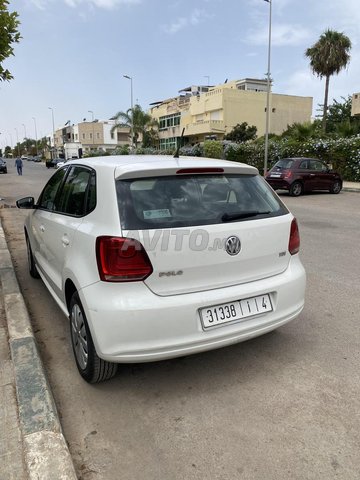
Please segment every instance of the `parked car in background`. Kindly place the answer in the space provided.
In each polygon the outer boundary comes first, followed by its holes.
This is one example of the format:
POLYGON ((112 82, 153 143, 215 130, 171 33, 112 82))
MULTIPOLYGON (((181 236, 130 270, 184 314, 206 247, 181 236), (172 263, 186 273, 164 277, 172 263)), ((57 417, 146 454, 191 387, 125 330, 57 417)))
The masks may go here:
POLYGON ((47 168, 56 168, 57 164, 60 162, 64 162, 64 159, 60 158, 54 158, 56 159, 47 160, 45 164, 47 168))
POLYGON ((68 161, 52 175, 36 203, 32 196, 17 201, 17 207, 32 209, 25 222, 25 230, 30 276, 41 278, 64 313, 70 320, 70 333, 75 360, 81 376, 87 381, 93 383, 111 378, 116 372, 118 363, 147 362, 187 355, 231 345, 269 332, 296 318, 304 308, 305 272, 299 257, 300 238, 296 219, 254 168, 240 163, 203 158, 180 158, 130 155, 101 157, 68 161))
POLYGON ((337 195, 342 189, 343 182, 340 174, 334 171, 327 165, 323 162, 317 159, 309 158, 300 158, 288 158, 280 159, 269 171, 266 176, 267 182, 271 185, 274 190, 288 190, 291 196, 299 196, 304 193, 319 190, 325 190, 337 195))
POLYGON ((40 155, 36 156, 34 156, 33 159, 33 161, 37 163, 42 161, 42 160, 40 155))
POLYGON ((6 161, 2 158, 0 158, 0 172, 5 174, 6 172, 7 174, 7 166, 6 161))
POLYGON ((63 159, 57 163, 56 166, 57 169, 63 166, 66 162, 66 161, 67 160, 63 159))

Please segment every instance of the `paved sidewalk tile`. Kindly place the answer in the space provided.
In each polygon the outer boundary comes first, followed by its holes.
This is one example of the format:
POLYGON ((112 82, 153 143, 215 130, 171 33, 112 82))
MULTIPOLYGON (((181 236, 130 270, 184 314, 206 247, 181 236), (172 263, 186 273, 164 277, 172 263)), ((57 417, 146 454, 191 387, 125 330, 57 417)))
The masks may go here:
POLYGON ((0 297, 0 476, 1 480, 25 480, 27 477, 23 457, 24 454, 18 414, 18 410, 13 369, 9 349, 7 330, 4 326, 4 307, 2 299, 0 297))

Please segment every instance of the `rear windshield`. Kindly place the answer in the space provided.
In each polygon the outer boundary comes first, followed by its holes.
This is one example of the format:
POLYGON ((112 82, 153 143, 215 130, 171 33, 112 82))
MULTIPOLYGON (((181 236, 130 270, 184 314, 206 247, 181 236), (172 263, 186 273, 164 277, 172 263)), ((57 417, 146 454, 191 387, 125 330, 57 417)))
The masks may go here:
POLYGON ((293 159, 282 159, 277 162, 276 163, 273 168, 280 169, 289 169, 293 167, 294 161, 293 159))
POLYGON ((215 224, 232 221, 243 221, 287 214, 287 209, 260 176, 246 175, 183 175, 181 176, 169 176, 153 178, 143 178, 120 180, 116 181, 118 201, 122 228, 131 230, 138 229, 168 228, 177 227, 215 224))

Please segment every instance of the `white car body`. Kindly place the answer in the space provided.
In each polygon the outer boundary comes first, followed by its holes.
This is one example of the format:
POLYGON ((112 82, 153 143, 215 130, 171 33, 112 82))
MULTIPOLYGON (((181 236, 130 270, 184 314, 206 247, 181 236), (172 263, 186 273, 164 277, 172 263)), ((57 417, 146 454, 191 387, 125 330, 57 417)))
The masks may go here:
MULTIPOLYGON (((84 216, 67 215, 51 210, 37 207, 28 216, 25 226, 37 270, 52 295, 66 316, 70 314, 70 298, 76 289, 80 299, 98 357, 109 362, 148 362, 196 353, 240 342, 276 329, 298 316, 303 309, 306 278, 298 253, 289 253, 289 236, 295 218, 282 204, 283 214, 269 218, 260 218, 181 228, 136 230, 123 229, 114 180, 157 178, 176 175, 182 169, 189 171, 200 168, 221 169, 228 175, 258 176, 257 170, 247 165, 213 159, 130 156, 114 156, 69 161, 61 169, 67 170, 76 165, 82 165, 96 173, 96 207, 84 216), (144 246, 153 272, 143 280, 115 282, 101 280, 96 250, 97 239, 104 236, 110 237, 135 238, 144 246), (230 305, 253 298, 250 302, 257 307, 261 298, 266 311, 229 321, 210 324, 213 314, 230 315, 230 305), (234 236, 241 240, 241 251, 236 255, 229 254, 218 244, 234 236), (157 236, 159 241, 150 248, 145 247, 157 236), (199 248, 199 239, 207 242, 199 248), (190 238, 195 242, 191 249, 190 238), (204 310, 214 306, 216 310, 204 310)), ((168 215, 167 210, 149 210, 148 216, 168 215)), ((267 191, 281 203, 276 194, 266 185, 267 191)))

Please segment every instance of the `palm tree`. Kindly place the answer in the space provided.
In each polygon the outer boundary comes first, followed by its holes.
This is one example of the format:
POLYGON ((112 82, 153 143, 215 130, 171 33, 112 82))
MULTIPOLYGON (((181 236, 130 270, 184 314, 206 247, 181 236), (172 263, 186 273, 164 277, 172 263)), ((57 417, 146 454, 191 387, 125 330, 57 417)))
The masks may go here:
POLYGON ((282 133, 281 137, 290 139, 301 142, 305 141, 312 138, 318 138, 321 128, 320 120, 315 120, 313 123, 309 122, 301 123, 295 123, 289 126, 288 126, 287 130, 282 133))
POLYGON ((350 60, 351 41, 345 34, 328 29, 322 34, 317 42, 311 47, 306 50, 305 54, 310 60, 310 66, 313 73, 317 75, 321 80, 324 76, 326 78, 322 126, 324 131, 326 130, 326 126, 328 103, 329 81, 331 75, 338 74, 344 68, 346 68, 350 60))
POLYGON ((142 110, 141 106, 136 104, 133 108, 133 114, 131 109, 129 109, 125 112, 120 111, 111 118, 116 121, 115 125, 112 127, 111 132, 113 133, 119 127, 132 127, 133 135, 133 142, 137 148, 137 146, 140 134, 143 139, 146 135, 146 132, 153 126, 157 125, 157 122, 147 113, 142 110))

